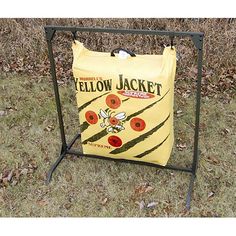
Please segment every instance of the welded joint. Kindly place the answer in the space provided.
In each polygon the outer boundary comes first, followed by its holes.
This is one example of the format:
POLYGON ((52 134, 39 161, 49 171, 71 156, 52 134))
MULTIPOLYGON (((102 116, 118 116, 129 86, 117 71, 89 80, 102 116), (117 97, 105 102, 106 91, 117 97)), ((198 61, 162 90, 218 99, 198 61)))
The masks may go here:
POLYGON ((60 154, 61 154, 67 151, 68 149, 67 145, 64 147, 62 144, 60 154))
POLYGON ((47 41, 50 41, 48 42, 52 41, 53 38, 56 31, 55 29, 47 27, 45 27, 45 32, 47 41))
POLYGON ((202 50, 203 46, 203 34, 198 34, 200 35, 191 35, 191 38, 195 46, 198 50, 202 50))

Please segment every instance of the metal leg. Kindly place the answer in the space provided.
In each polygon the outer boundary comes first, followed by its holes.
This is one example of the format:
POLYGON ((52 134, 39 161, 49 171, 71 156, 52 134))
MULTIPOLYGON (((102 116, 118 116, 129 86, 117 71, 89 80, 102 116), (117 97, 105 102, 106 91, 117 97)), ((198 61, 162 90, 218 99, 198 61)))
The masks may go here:
POLYGON ((195 44, 198 48, 198 67, 197 84, 196 103, 195 120, 195 124, 194 143, 194 149, 192 167, 192 172, 188 191, 186 201, 186 206, 187 210, 190 210, 191 197, 193 189, 194 181, 196 177, 196 173, 198 165, 199 157, 198 142, 199 144, 199 133, 200 115, 201 95, 201 88, 202 70, 202 66, 203 54, 202 50, 203 46, 203 41, 202 36, 200 36, 196 39, 195 40, 195 44))
POLYGON ((65 133, 64 127, 64 123, 63 119, 61 106, 60 97, 57 80, 56 74, 54 57, 53 52, 51 40, 52 39, 48 40, 47 40, 49 56, 51 68, 51 73, 54 90, 56 105, 58 115, 58 119, 60 131, 61 137, 62 146, 64 150, 67 148, 65 133))
MULTIPOLYGON (((48 48, 50 64, 51 73, 54 90, 56 105, 58 116, 59 125, 60 129, 61 139, 62 144, 61 153, 59 157, 54 164, 53 164, 48 173, 46 183, 47 185, 51 181, 52 175, 55 170, 64 157, 65 157, 68 146, 66 142, 65 132, 64 127, 64 123, 63 119, 61 106, 60 97, 57 80, 56 75, 55 63, 54 58, 51 40, 52 40, 53 36, 54 36, 55 30, 51 30, 47 29, 46 32, 48 48)), ((75 141, 77 139, 71 141, 73 142, 72 144, 68 144, 72 146, 75 141)))
POLYGON ((186 209, 189 210, 190 210, 190 206, 192 193, 193 191, 194 181, 196 177, 196 176, 195 174, 191 174, 190 183, 189 182, 189 187, 186 200, 186 209))
POLYGON ((60 163, 64 158, 66 154, 66 150, 64 150, 56 161, 51 167, 47 175, 46 184, 48 185, 50 182, 52 178, 52 175, 55 170, 60 163))
POLYGON ((47 183, 47 186, 50 182, 52 178, 52 175, 55 170, 60 163, 64 158, 68 152, 75 142, 81 135, 80 133, 77 133, 72 140, 68 145, 68 146, 65 150, 62 145, 61 152, 61 153, 59 157, 56 161, 51 167, 47 175, 46 185, 47 183))
MULTIPOLYGON (((196 103, 195 120, 195 124, 194 143, 194 150, 192 167, 193 173, 196 174, 197 167, 199 154, 198 146, 199 140, 199 133, 200 115, 201 96, 201 88, 202 70, 202 60, 203 58, 202 45, 201 48, 198 51, 198 69, 197 82, 197 86, 196 103)), ((202 44, 202 41, 200 41, 201 42, 201 46, 202 44)), ((201 40, 200 38, 199 40, 201 40)))

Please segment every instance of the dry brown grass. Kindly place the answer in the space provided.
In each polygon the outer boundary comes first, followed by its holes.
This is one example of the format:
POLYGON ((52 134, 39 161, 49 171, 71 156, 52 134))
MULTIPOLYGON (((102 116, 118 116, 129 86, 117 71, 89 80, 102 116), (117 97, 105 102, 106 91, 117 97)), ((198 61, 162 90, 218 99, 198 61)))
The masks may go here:
MULTIPOLYGON (((235 74, 236 60, 236 52, 235 48, 236 42, 236 20, 222 19, 152 19, 148 18, 144 19, 98 19, 94 19, 87 18, 83 19, 0 19, 0 33, 1 37, 0 52, 0 64, 2 71, 16 73, 29 73, 38 76, 49 74, 48 66, 47 51, 43 26, 48 25, 61 25, 99 27, 146 29, 171 30, 182 31, 197 31, 205 33, 204 46, 204 65, 205 85, 209 87, 209 90, 222 90, 222 87, 217 84, 224 83, 227 79, 231 90, 233 87, 231 77, 235 74), (212 86, 213 83, 216 87, 212 86)), ((99 33, 81 33, 77 36, 83 36, 85 39, 80 38, 88 48, 103 51, 110 51, 119 45, 129 48, 137 53, 160 53, 162 49, 160 45, 169 43, 169 39, 164 37, 156 37, 137 35, 127 35, 99 33)), ((59 37, 55 37, 55 45, 54 49, 58 66, 57 68, 60 75, 64 78, 70 76, 71 58, 71 35, 59 33, 59 37)), ((178 64, 179 79, 183 79, 191 77, 194 70, 193 62, 196 52, 192 44, 191 40, 181 39, 175 39, 176 46, 181 59, 178 64)), ((229 88, 223 87, 224 90, 229 88)))

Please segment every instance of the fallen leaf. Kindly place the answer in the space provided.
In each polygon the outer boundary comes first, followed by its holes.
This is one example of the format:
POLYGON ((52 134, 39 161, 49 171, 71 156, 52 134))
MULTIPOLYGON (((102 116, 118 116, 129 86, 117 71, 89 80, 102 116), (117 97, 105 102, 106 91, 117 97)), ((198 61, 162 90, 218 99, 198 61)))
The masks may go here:
POLYGON ((18 181, 20 177, 20 172, 18 168, 15 172, 15 177, 18 181))
POLYGON ((69 172, 68 171, 65 175, 65 178, 67 182, 73 181, 72 180, 72 174, 69 172))
POLYGON ((9 106, 5 108, 10 112, 17 111, 17 107, 16 106, 12 107, 13 106, 9 106))
POLYGON ((47 128, 46 126, 44 130, 50 132, 54 129, 54 126, 52 125, 48 125, 47 128))
POLYGON ((183 115, 183 111, 181 110, 177 110, 176 113, 177 117, 179 117, 183 115))
POLYGON ((28 171, 28 173, 32 174, 34 171, 33 169, 29 168, 28 171))
POLYGON ((188 98, 191 94, 191 90, 187 90, 186 92, 182 93, 182 97, 184 98, 188 98))
POLYGON ((21 170, 21 174, 26 175, 27 175, 28 171, 29 170, 25 168, 21 170))
POLYGON ((30 160, 30 162, 29 166, 34 169, 37 169, 38 165, 37 167, 37 164, 35 160, 30 160))
POLYGON ((207 159, 208 162, 212 164, 216 164, 216 165, 220 163, 220 161, 216 158, 212 156, 208 156, 207 159))
POLYGON ((45 200, 38 200, 37 203, 38 205, 43 206, 47 205, 49 203, 45 200))
POLYGON ((103 206, 107 203, 108 199, 107 197, 103 199, 101 203, 103 206))
POLYGON ((145 188, 143 186, 139 186, 135 188, 135 193, 138 194, 143 194, 145 192, 145 188))
POLYGON ((224 135, 226 135, 230 133, 230 129, 226 128, 224 128, 221 133, 224 135))
POLYGON ((153 208, 158 204, 155 202, 150 202, 152 203, 148 203, 147 208, 153 208))
POLYGON ((8 175, 7 178, 9 182, 11 181, 13 174, 13 170, 11 170, 8 175))
POLYGON ((0 111, 0 116, 4 116, 5 115, 5 111, 1 110, 0 111))
POLYGON ((71 208, 72 204, 71 203, 67 203, 63 206, 68 210, 71 208))
POLYGON ((59 80, 57 80, 58 85, 61 85, 65 84, 65 81, 59 80))
POLYGON ((184 142, 184 144, 179 143, 181 144, 177 144, 176 147, 179 148, 177 149, 181 151, 185 149, 187 146, 184 142))
POLYGON ((149 183, 145 183, 143 184, 142 184, 135 188, 135 193, 141 195, 141 194, 149 192, 153 190, 154 188, 149 185, 149 183))
POLYGON ((145 207, 145 202, 143 200, 140 202, 136 201, 135 203, 138 205, 140 210, 144 209, 145 207))
POLYGON ((2 181, 5 186, 8 185, 8 178, 6 177, 2 179, 2 181))
POLYGON ((191 74, 192 72, 192 76, 193 76, 197 75, 198 71, 198 69, 196 68, 192 68, 190 72, 191 74))
POLYGON ((153 187, 149 186, 145 189, 145 193, 150 192, 154 189, 153 187))
POLYGON ((214 192, 210 192, 208 195, 208 199, 209 198, 213 197, 215 193, 214 192))
POLYGON ((154 215, 152 216, 156 216, 158 212, 156 211, 158 210, 153 210, 152 214, 154 215))
POLYGON ((5 169, 2 173, 2 179, 7 177, 10 172, 9 170, 5 169))
POLYGON ((11 184, 13 186, 17 185, 18 181, 14 180, 13 180, 11 184))

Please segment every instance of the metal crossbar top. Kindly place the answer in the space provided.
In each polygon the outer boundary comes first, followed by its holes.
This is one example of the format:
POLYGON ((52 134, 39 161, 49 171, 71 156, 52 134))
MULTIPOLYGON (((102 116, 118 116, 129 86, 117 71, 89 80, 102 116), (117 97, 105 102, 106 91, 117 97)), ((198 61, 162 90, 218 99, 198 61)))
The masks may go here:
POLYGON ((61 152, 59 157, 49 170, 47 178, 47 184, 51 181, 52 175, 54 171, 67 154, 82 156, 93 158, 98 158, 107 160, 127 162, 142 165, 152 166, 164 169, 176 170, 179 171, 186 172, 190 174, 190 179, 189 186, 187 194, 186 203, 186 207, 189 211, 190 207, 191 197, 192 194, 194 181, 196 177, 196 174, 199 157, 198 143, 199 137, 200 103, 201 105, 201 83, 202 75, 203 45, 203 40, 204 34, 199 32, 186 32, 164 31, 153 30, 131 29, 124 29, 102 28, 79 27, 57 26, 45 26, 45 30, 48 47, 48 52, 49 56, 51 73, 53 84, 54 90, 59 123, 62 146, 61 147, 61 152), (122 159, 112 159, 112 158, 95 155, 85 154, 77 150, 72 149, 74 143, 81 137, 81 133, 77 133, 71 141, 67 143, 65 135, 64 124, 62 113, 59 90, 57 80, 55 67, 55 63, 52 46, 52 41, 54 36, 57 31, 64 31, 71 32, 75 36, 77 32, 92 32, 109 33, 132 34, 152 35, 169 36, 173 40, 174 37, 187 37, 191 38, 196 48, 198 53, 197 60, 197 71, 198 69, 197 78, 196 101, 195 115, 195 119, 194 142, 192 162, 191 167, 180 167, 171 165, 161 166, 157 164, 135 161, 128 160, 122 159))

